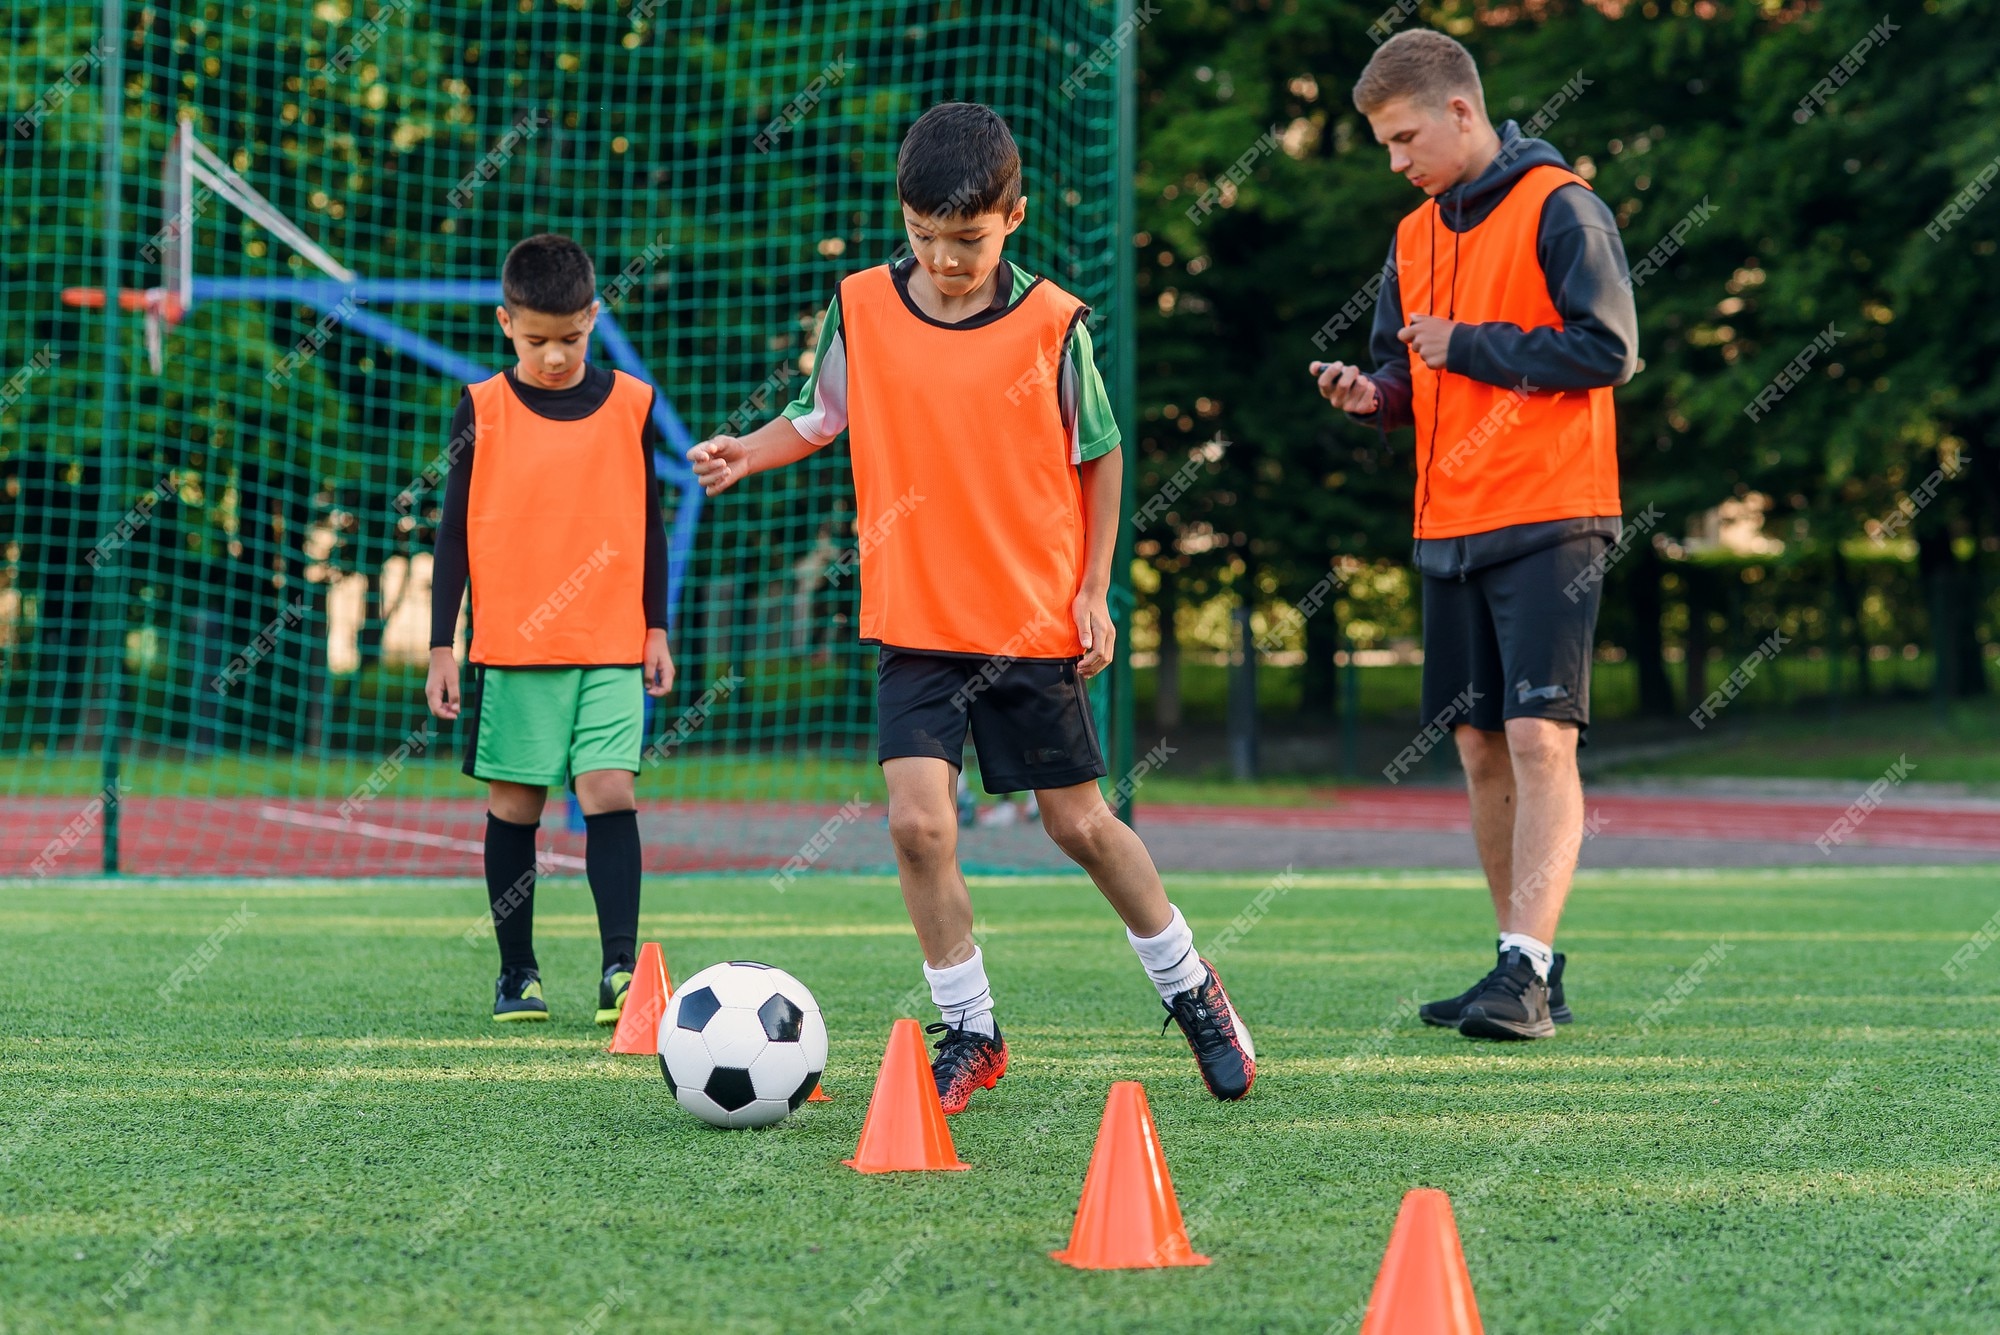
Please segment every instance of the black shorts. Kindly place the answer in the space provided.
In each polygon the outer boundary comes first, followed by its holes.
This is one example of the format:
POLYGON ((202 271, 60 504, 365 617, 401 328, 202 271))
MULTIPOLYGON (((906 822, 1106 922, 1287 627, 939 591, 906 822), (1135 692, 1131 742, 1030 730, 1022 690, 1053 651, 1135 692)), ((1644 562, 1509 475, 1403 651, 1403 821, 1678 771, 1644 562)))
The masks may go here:
POLYGON ((1011 660, 953 656, 883 648, 878 668, 878 759, 926 757, 942 759, 961 770, 968 724, 978 753, 983 788, 991 794, 1069 787, 1107 775, 1085 689, 1074 660, 1011 660))
POLYGON ((1602 579, 1580 578, 1608 548, 1604 536, 1579 537, 1453 578, 1423 577, 1422 720, 1446 730, 1466 724, 1485 731, 1504 731, 1505 719, 1526 717, 1566 721, 1588 729, 1590 674, 1602 579))

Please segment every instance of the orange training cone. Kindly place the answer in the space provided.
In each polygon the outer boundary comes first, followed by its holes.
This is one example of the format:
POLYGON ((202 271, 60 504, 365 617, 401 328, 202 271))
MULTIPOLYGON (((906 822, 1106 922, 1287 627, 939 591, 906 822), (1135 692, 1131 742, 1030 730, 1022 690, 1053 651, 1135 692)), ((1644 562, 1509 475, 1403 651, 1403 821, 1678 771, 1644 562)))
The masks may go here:
POLYGON ((1360 1335, 1482 1335, 1483 1331, 1449 1198, 1442 1190, 1423 1188, 1410 1191, 1404 1196, 1370 1300, 1360 1335))
POLYGON ((1050 1253, 1056 1261, 1082 1269, 1121 1269, 1208 1265, 1211 1259, 1192 1251, 1142 1084, 1133 1080, 1112 1083, 1067 1250, 1050 1253))
POLYGON ((808 1097, 807 1102, 832 1102, 831 1096, 825 1093, 820 1084, 816 1083, 813 1091, 808 1097))
POLYGON ((656 1055, 658 1051, 658 1028, 671 992, 671 984, 659 943, 647 942, 641 946, 633 978, 608 1051, 614 1054, 656 1055))
POLYGON ((842 1162, 862 1173, 933 1170, 962 1170, 970 1167, 957 1158, 929 1064, 921 1028, 915 1019, 898 1019, 893 1027, 854 1157, 842 1162))

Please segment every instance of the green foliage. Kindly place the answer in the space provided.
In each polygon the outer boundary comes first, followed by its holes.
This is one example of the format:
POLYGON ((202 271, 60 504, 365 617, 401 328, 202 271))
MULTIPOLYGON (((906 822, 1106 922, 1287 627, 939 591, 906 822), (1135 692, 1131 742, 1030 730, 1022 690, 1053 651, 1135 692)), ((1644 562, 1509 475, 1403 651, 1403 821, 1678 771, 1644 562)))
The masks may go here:
MULTIPOLYGON (((1888 642, 1932 636, 1936 600, 1962 610, 1950 634, 1992 642, 2000 612, 1993 590, 2000 539, 1995 364, 2000 333, 1990 277, 2000 206, 1988 199, 1935 239, 1924 228, 2000 154, 2000 24, 1991 5, 1940 0, 1887 17, 1895 24, 1801 120, 1801 102, 1886 15, 1856 0, 1804 5, 1593 4, 1569 0, 1527 9, 1427 4, 1392 28, 1422 21, 1460 36, 1480 59, 1490 113, 1525 120, 1579 70, 1590 82, 1545 131, 1618 216, 1633 262, 1668 240, 1659 268, 1637 287, 1644 370, 1617 395, 1626 512, 1660 506, 1670 535, 1721 502, 1759 492, 1773 502, 1766 529, 1793 549, 1826 553, 1871 531, 1940 466, 1957 471, 1907 530, 1927 547, 1921 590, 1897 604, 1888 642), (1743 408, 1829 324, 1839 337, 1800 384, 1755 422, 1743 408)), ((1189 569, 1179 588, 1197 599, 1250 564, 1277 574, 1249 596, 1297 601, 1336 557, 1406 559, 1412 478, 1408 434, 1386 442, 1330 413, 1305 376, 1313 335, 1378 269, 1394 225, 1419 199, 1393 175, 1349 98, 1381 6, 1311 0, 1276 7, 1183 0, 1165 5, 1144 49, 1140 172, 1142 499, 1218 433, 1231 442, 1151 535, 1148 559, 1189 569), (1197 220, 1186 213, 1241 162, 1249 174, 1197 220), (1253 152, 1270 125, 1283 131, 1283 150, 1253 152)), ((1370 301, 1331 353, 1365 363, 1370 301)), ((1614 571, 1607 603, 1621 603, 1651 570, 1635 560, 1614 571)), ((1623 645, 1644 640, 1613 612, 1606 625, 1623 645)))

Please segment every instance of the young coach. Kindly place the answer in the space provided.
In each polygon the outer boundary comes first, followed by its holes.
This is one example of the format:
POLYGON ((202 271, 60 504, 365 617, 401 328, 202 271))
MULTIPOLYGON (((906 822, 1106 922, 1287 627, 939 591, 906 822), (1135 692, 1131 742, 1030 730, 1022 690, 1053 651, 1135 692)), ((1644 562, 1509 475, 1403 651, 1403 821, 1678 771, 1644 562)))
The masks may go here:
POLYGON ((1339 362, 1313 364, 1321 394, 1356 420, 1386 430, 1413 422, 1416 436, 1415 563, 1423 581, 1423 717, 1452 730, 1467 778, 1475 839, 1499 924, 1497 967, 1465 994, 1421 1007, 1423 1021, 1485 1039, 1545 1038, 1569 1018, 1553 943, 1582 841, 1584 807, 1575 754, 1586 726, 1601 556, 1621 531, 1612 390, 1638 367, 1636 319, 1617 222, 1610 211, 1549 143, 1488 121, 1478 69, 1467 49, 1443 33, 1413 29, 1382 44, 1352 92, 1395 170, 1430 197, 1397 226, 1370 336, 1371 373, 1339 362))

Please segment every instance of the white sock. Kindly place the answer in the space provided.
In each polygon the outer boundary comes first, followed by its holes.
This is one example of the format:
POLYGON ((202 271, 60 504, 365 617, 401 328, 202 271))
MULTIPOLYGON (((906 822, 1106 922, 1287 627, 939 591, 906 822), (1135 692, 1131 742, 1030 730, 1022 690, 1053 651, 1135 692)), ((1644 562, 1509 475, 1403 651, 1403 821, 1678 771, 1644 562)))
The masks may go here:
POLYGON ((993 1015, 994 1005, 980 950, 976 946, 968 960, 944 969, 933 969, 926 961, 923 972, 943 1022, 952 1027, 993 1038, 997 1033, 993 1015))
POLYGON ((1203 984, 1208 973, 1196 952, 1192 932, 1178 908, 1174 906, 1172 921, 1161 933, 1150 938, 1142 938, 1127 930, 1128 939, 1144 965, 1149 976, 1164 1000, 1203 984))
POLYGON ((1525 934, 1513 932, 1503 932, 1499 939, 1499 948, 1503 953, 1508 950, 1519 950, 1529 959, 1539 977, 1546 982, 1553 963, 1553 946, 1525 934))

